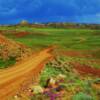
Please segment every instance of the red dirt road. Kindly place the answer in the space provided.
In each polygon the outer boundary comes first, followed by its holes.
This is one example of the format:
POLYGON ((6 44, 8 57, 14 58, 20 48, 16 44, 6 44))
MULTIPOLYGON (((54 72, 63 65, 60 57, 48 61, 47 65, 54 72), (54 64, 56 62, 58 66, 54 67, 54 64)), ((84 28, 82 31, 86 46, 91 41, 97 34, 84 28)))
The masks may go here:
POLYGON ((12 67, 4 70, 0 70, 0 100, 8 100, 9 96, 11 96, 15 94, 17 91, 18 93, 18 91, 23 83, 27 80, 32 78, 33 76, 36 79, 40 73, 43 68, 42 64, 43 64, 47 61, 52 57, 52 54, 49 53, 51 49, 52 48, 47 48, 49 49, 46 49, 42 51, 36 55, 33 55, 27 59, 12 67))

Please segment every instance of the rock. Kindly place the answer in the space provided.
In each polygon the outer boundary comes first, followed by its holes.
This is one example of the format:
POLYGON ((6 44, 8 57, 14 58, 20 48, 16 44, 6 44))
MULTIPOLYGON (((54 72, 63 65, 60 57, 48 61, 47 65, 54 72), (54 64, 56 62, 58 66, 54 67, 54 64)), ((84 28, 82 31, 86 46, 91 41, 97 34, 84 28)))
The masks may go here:
POLYGON ((36 94, 43 93, 43 88, 41 86, 37 85, 35 86, 33 86, 29 87, 33 90, 33 94, 36 94))
POLYGON ((55 79, 51 77, 51 79, 50 77, 47 81, 47 86, 50 87, 48 86, 52 87, 56 84, 56 80, 55 79))
POLYGON ((57 79, 65 79, 67 77, 65 75, 61 74, 60 73, 57 77, 57 79))
POLYGON ((66 77, 65 75, 61 74, 59 74, 56 79, 58 83, 60 82, 64 82, 64 81, 66 77))

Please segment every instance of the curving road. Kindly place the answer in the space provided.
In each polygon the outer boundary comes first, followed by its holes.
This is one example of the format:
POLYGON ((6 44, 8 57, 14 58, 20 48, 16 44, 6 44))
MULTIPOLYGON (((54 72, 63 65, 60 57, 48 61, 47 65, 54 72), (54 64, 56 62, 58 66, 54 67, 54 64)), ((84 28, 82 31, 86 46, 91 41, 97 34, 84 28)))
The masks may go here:
POLYGON ((33 55, 27 59, 21 62, 10 68, 4 70, 0 70, 0 100, 8 100, 8 98, 16 93, 20 88, 23 83, 27 80, 32 78, 33 76, 35 81, 43 68, 43 64, 45 64, 47 60, 48 61, 52 56, 53 55, 49 53, 51 50, 51 48, 47 48, 49 49, 46 49, 42 51, 35 55, 33 55))

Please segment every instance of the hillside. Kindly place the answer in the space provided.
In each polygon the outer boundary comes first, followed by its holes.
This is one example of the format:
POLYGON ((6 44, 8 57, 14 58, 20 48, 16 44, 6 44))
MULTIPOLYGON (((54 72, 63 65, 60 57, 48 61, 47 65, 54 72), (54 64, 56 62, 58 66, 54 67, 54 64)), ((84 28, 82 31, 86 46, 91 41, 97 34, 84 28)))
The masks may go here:
MULTIPOLYGON (((41 49, 44 49, 47 53, 48 51, 49 50, 44 48, 52 47, 51 51, 52 59, 43 65, 43 69, 38 80, 36 82, 32 79, 31 78, 32 82, 31 83, 29 79, 34 76, 39 76, 35 73, 40 71, 41 63, 35 70, 37 71, 33 71, 31 75, 27 73, 25 74, 27 78, 28 76, 27 82, 26 82, 19 87, 24 91, 19 91, 18 93, 14 93, 14 95, 11 100, 21 99, 22 100, 50 100, 52 97, 54 100, 58 100, 59 97, 63 100, 99 100, 100 84, 100 30, 92 29, 84 28, 86 29, 77 29, 75 28, 69 29, 58 27, 60 28, 54 27, 44 27, 44 28, 40 26, 39 27, 35 27, 28 25, 19 25, 17 26, 6 26, 0 27, 0 31, 3 35, 0 35, 0 46, 1 44, 0 53, 1 53, 0 66, 1 68, 10 67, 8 69, 14 69, 18 68, 19 72, 14 74, 14 76, 19 75, 19 73, 23 74, 24 73, 28 71, 36 65, 39 64, 40 58, 42 59, 46 57, 46 53, 41 52, 41 49), (36 54, 35 53, 36 58, 35 62, 34 55, 32 55, 32 59, 29 57, 32 53, 34 51, 40 51, 40 53, 36 54), (18 64, 21 60, 23 64, 19 65, 18 64), (15 66, 11 67, 11 66, 18 62, 15 66), (26 61, 21 59, 24 59, 25 57, 26 61), (19 70, 24 70, 24 72, 23 72, 19 70), (29 86, 25 85, 28 83, 29 86)), ((3 73, 6 69, 3 69, 5 70, 0 70, 0 74, 5 75, 16 72, 16 70, 12 71, 7 74, 3 73)), ((13 81, 16 83, 19 82, 20 78, 19 76, 17 81, 13 81)), ((6 78, 1 77, 1 79, 6 80, 6 78)), ((11 78, 12 78, 16 79, 11 74, 11 78)), ((5 84, 8 86, 6 83, 5 84)))
POLYGON ((31 49, 20 43, 19 43, 7 38, 4 36, 0 34, 0 68, 6 67, 11 64, 13 64, 22 59, 25 57, 29 56, 30 54, 31 56, 32 50, 31 49), (7 61, 7 63, 3 63, 6 62, 7 61))
MULTIPOLYGON (((30 23, 26 20, 22 20, 19 24, 14 25, 14 26, 18 27, 19 26, 24 26, 38 28, 57 28, 70 29, 90 29, 95 30, 93 29, 99 30, 100 28, 100 24, 92 24, 78 23, 70 23, 64 22, 66 23, 61 23, 57 22, 59 23, 54 22, 53 24, 53 22, 49 23, 30 23)), ((12 25, 5 25, 11 27, 12 25)))

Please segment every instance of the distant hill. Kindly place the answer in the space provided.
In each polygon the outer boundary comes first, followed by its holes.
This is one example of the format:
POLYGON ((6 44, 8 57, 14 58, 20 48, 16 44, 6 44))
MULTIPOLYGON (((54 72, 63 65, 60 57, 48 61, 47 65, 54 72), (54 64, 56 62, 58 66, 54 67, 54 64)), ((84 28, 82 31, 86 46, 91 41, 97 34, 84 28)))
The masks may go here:
POLYGON ((86 24, 72 23, 47 23, 43 24, 37 23, 30 24, 26 21, 23 21, 19 24, 22 25, 26 26, 24 25, 37 28, 60 28, 73 29, 100 29, 100 24, 86 24))
POLYGON ((27 20, 23 20, 18 24, 21 25, 29 25, 29 22, 27 20))
MULTIPOLYGON (((10 27, 13 26, 26 26, 36 28, 59 28, 72 29, 94 29, 99 30, 100 28, 100 24, 88 24, 74 23, 30 23, 26 20, 22 20, 19 24, 15 25, 6 25, 6 26, 10 27)), ((4 25, 4 26, 5 26, 5 25, 4 25)))
POLYGON ((100 24, 83 24, 69 23, 49 23, 45 25, 49 27, 60 28, 72 29, 76 28, 74 29, 100 29, 100 24))

